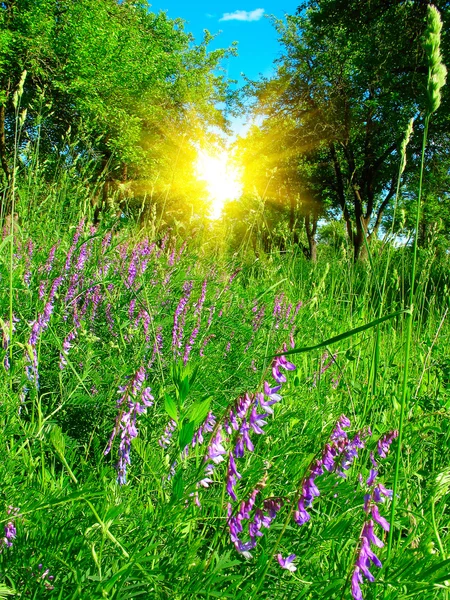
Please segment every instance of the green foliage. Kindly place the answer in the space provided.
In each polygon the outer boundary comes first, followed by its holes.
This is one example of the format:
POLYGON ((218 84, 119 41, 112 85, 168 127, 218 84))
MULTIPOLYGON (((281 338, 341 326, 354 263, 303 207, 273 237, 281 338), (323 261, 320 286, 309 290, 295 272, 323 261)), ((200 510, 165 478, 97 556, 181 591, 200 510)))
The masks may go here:
MULTIPOLYGON (((399 99, 379 64, 380 55, 403 62, 393 50, 424 25, 408 3, 372 4, 372 14, 360 14, 358 3, 333 0, 312 3, 283 29, 291 51, 273 84, 261 85, 276 98, 285 68, 312 50, 317 69, 317 98, 323 121, 307 110, 276 137, 283 120, 273 113, 244 146, 256 187, 228 209, 231 223, 194 223, 189 231, 178 219, 185 209, 172 206, 167 193, 159 210, 148 209, 146 228, 133 218, 163 162, 174 162, 169 146, 181 157, 171 172, 187 173, 196 148, 177 144, 184 125, 191 127, 193 140, 221 114, 208 105, 208 94, 223 89, 213 73, 222 52, 207 54, 208 34, 197 48, 179 23, 149 12, 147 4, 132 1, 30 2, 10 0, 0 4, 2 50, 0 68, 8 136, 15 129, 13 153, 20 168, 7 176, 18 214, 5 222, 0 247, 0 425, 1 479, 0 597, 80 599, 186 598, 339 599, 351 596, 350 582, 367 516, 363 506, 379 438, 401 425, 402 434, 384 459, 378 458, 378 480, 399 493, 379 504, 383 517, 393 513, 389 546, 375 549, 383 564, 373 583, 362 584, 364 598, 436 600, 449 597, 450 330, 448 325, 450 256, 432 235, 423 251, 412 256, 408 245, 395 247, 387 240, 368 246, 368 264, 354 263, 344 244, 343 222, 320 226, 321 261, 306 261, 296 226, 304 218, 308 244, 319 213, 295 193, 297 184, 328 208, 334 201, 326 145, 309 145, 304 157, 289 137, 292 131, 312 143, 312 124, 337 137, 335 159, 346 164, 348 148, 361 148, 360 130, 351 126, 348 146, 343 145, 340 102, 346 95, 328 84, 343 84, 358 99, 368 72, 380 77, 381 87, 350 108, 356 125, 373 109, 374 138, 381 148, 395 129, 395 115, 386 115, 386 133, 378 121, 399 99), (292 519, 307 478, 342 413, 351 419, 350 436, 371 428, 372 434, 343 478, 328 470, 317 477, 320 494, 309 507, 311 519, 300 527, 292 519), (266 501, 280 502, 271 526, 262 528, 252 551, 236 552, 229 525, 253 494, 252 518, 266 514, 266 501), (113 192, 100 223, 92 223, 93 206, 108 175, 98 173, 106 159, 113 171, 126 165, 133 177, 128 200, 118 214, 113 192), (278 398, 264 408, 264 382, 272 384, 279 355, 292 354, 278 398), (292 224, 278 223, 283 193, 295 199, 292 224), (260 417, 247 411, 237 432, 231 419, 249 398, 260 417), (272 145, 262 157, 269 176, 250 163, 264 147, 264 131, 272 145), (295 553, 297 571, 281 570, 276 557, 295 553), (227 488, 233 448, 237 465, 234 499, 227 488), (399 41, 394 41, 394 24, 399 15, 407 17, 399 41), (236 452, 246 430, 255 449, 236 452), (368 32, 374 25, 374 40, 366 47, 356 36, 368 32), (277 143, 283 151, 282 169, 274 171, 277 143), (299 23, 306 25, 304 38, 297 38, 299 23), (386 48, 378 46, 385 27, 386 48), (57 153, 44 148, 53 139, 57 153), (165 228, 172 218, 178 230, 165 228)), ((445 214, 447 164, 432 144, 424 185, 423 226, 445 214)), ((408 213, 415 201, 413 171, 406 171, 398 212, 408 213)), ((440 140, 446 119, 436 112, 431 139, 440 140)), ((179 199, 197 195, 194 185, 170 192, 179 199)), ((408 215, 401 228, 392 214, 394 233, 413 229, 408 215)), ((394 150, 379 172, 398 162, 394 150)), ((307 83, 304 63, 296 94, 307 83)), ((248 519, 243 519, 242 541, 250 534, 248 519)), ((388 536, 377 525, 377 534, 385 544, 388 536)), ((362 160, 355 155, 356 177, 362 160)))
MULTIPOLYGON (((28 108, 21 139, 36 141, 43 169, 51 174, 59 163, 95 166, 96 174, 109 182, 103 195, 109 196, 115 188, 124 197, 132 195, 138 205, 146 197, 159 196, 160 204, 169 191, 180 204, 187 201, 195 204, 203 189, 194 183, 192 172, 197 145, 202 143, 213 125, 221 129, 226 125, 223 115, 217 106, 227 95, 227 84, 218 70, 221 61, 231 50, 208 50, 211 35, 207 33, 197 46, 181 20, 170 20, 165 13, 153 14, 147 2, 118 3, 114 0, 85 0, 69 2, 14 0, 0 4, 0 21, 4 40, 0 57, 0 96, 5 112, 1 127, 5 134, 6 145, 0 148, 3 165, 10 164, 15 135, 13 94, 24 68, 28 72, 22 105, 28 108), (186 171, 178 186, 170 186, 174 171, 174 162, 177 169, 186 171)), ((25 163, 29 160, 26 146, 21 157, 25 163)))
MULTIPOLYGON (((424 19, 426 6, 420 3, 390 2, 371 2, 370 8, 362 9, 360 2, 344 2, 340 0, 322 0, 302 3, 295 15, 273 22, 279 33, 283 50, 275 77, 249 84, 247 92, 254 100, 254 112, 264 115, 260 136, 263 144, 262 157, 272 156, 271 168, 280 167, 284 181, 286 168, 299 196, 311 196, 319 214, 322 206, 339 212, 345 220, 349 239, 354 248, 355 258, 366 255, 365 239, 376 239, 385 212, 395 195, 402 140, 408 121, 426 105, 427 65, 422 39, 429 40, 438 34, 425 33, 424 19)), ((435 128, 429 154, 439 154, 441 148, 448 152, 448 110, 435 128)), ((447 60, 448 48, 446 40, 440 51, 435 42, 425 41, 426 47, 434 45, 429 51, 440 64, 447 60)), ((434 67, 442 74, 430 77, 441 90, 443 84, 445 67, 434 67)), ((409 165, 409 172, 415 172, 417 161, 416 155, 409 165)), ((448 17, 448 4, 442 3, 443 19, 448 17)), ((254 143, 252 133, 247 142, 250 154, 254 143)), ((413 155, 418 152, 419 136, 414 141, 413 155)), ((256 161, 251 169, 257 170, 259 152, 255 152, 256 161)), ((265 163, 261 161, 260 174, 265 173, 265 163)))
MULTIPOLYGON (((367 325, 377 323, 380 298, 377 282, 383 275, 385 255, 372 259, 373 272, 342 259, 313 266, 293 253, 262 255, 256 260, 242 248, 231 263, 214 254, 200 256, 195 240, 177 263, 171 260, 175 246, 177 256, 181 240, 156 235, 149 265, 130 288, 128 280, 136 247, 145 248, 144 239, 130 226, 117 231, 109 247, 103 232, 84 228, 72 254, 75 265, 86 247, 89 253, 75 300, 80 310, 97 284, 106 295, 93 318, 91 303, 83 316, 62 371, 58 367, 64 339, 74 328, 71 303, 65 300, 73 270, 59 290, 50 322, 39 338, 39 391, 25 376, 30 325, 42 313, 46 300, 38 298, 41 282, 62 274, 76 224, 63 234, 50 275, 44 270, 50 246, 58 234, 34 223, 36 247, 29 263, 24 228, 14 260, 14 314, 18 316, 10 348, 2 351, 2 360, 12 352, 11 366, 2 379, 1 421, 3 524, 13 519, 18 533, 11 548, 3 548, 0 557, 1 581, 19 597, 82 597, 269 598, 339 598, 350 593, 348 581, 364 517, 363 495, 357 476, 369 477, 369 455, 379 437, 395 425, 401 379, 402 320, 393 315, 380 323, 380 367, 375 377, 372 365, 377 333, 367 325), (252 435, 256 449, 237 462, 242 478, 236 488, 240 502, 265 478, 256 506, 265 498, 283 498, 284 506, 247 561, 232 548, 226 524, 225 463, 218 464, 208 488, 195 487, 204 476, 206 448, 214 432, 203 432, 205 441, 192 447, 193 438, 211 410, 220 421, 241 394, 261 391, 261 381, 270 380, 270 364, 293 328, 297 348, 330 346, 337 358, 326 371, 321 349, 293 355, 297 369, 283 386, 283 399, 266 419, 265 435, 252 435), (298 486, 310 462, 325 443, 337 417, 344 412, 351 417, 353 431, 370 424, 375 436, 345 480, 330 474, 317 481, 322 495, 314 503, 311 522, 299 528, 290 520, 298 486), (137 418, 138 436, 132 440, 126 486, 115 482, 119 434, 109 456, 103 454, 121 409, 117 407, 117 389, 127 385, 138 367, 150 360, 157 334, 162 336, 161 355, 146 372, 155 404, 137 418), (181 355, 198 321, 197 311, 204 279, 208 284, 198 334, 186 366, 172 347, 174 318, 186 281, 194 282, 185 318, 181 355), (281 572, 273 555, 296 553, 296 573, 281 572), (170 443, 162 448, 158 443, 170 419, 178 422, 170 443), (149 331, 134 323, 139 310, 153 315, 149 331), (286 321, 288 303, 292 303, 289 321, 299 300, 304 301, 292 323, 286 321), (130 301, 136 299, 135 317, 130 317, 130 301), (18 514, 6 514, 9 505, 20 508, 18 514), (230 275, 239 264, 241 271, 230 283, 230 275), (98 267, 110 263, 107 274, 98 267), (22 278, 30 270, 29 286, 22 278), (193 502, 197 492, 202 509, 193 502), (281 302, 281 314, 273 310, 281 302)), ((438 276, 426 263, 421 270, 410 377, 413 393, 404 436, 405 467, 401 477, 393 554, 374 584, 364 585, 364 596, 371 599, 385 587, 387 598, 406 598, 419 593, 428 599, 439 598, 448 577, 448 433, 449 429, 448 322, 440 323, 448 276, 438 276)), ((385 288, 385 314, 399 312, 408 282, 392 273, 385 288)), ((389 488, 393 475, 393 456, 384 460, 380 476, 389 488)), ((396 267, 409 261, 408 249, 398 249, 390 259, 396 267)), ((8 294, 3 294, 1 333, 7 330, 8 294)), ((8 280, 8 262, 1 261, 2 282, 8 280)))

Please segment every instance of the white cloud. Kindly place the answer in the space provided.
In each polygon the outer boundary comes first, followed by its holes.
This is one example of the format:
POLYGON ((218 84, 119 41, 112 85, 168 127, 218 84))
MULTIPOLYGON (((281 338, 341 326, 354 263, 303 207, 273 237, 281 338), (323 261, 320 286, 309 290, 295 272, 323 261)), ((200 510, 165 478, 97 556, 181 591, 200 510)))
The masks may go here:
POLYGON ((252 11, 237 10, 232 13, 224 13, 220 21, 229 21, 233 20, 250 22, 253 21, 259 21, 263 17, 265 10, 262 8, 258 8, 252 11))

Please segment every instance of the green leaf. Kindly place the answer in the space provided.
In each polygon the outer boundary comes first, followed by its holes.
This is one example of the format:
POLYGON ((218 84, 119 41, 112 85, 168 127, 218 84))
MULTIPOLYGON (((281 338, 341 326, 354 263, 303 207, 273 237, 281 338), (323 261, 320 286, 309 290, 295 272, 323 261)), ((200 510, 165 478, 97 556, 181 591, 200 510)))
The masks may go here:
POLYGON ((386 321, 396 318, 407 311, 400 310, 375 320, 369 323, 351 330, 349 330, 343 333, 328 339, 313 346, 303 347, 274 355, 276 356, 283 356, 308 352, 314 350, 324 347, 345 339, 374 327, 386 321))
POLYGON ((199 370, 199 365, 196 365, 193 370, 189 377, 189 383, 191 389, 193 385, 197 378, 199 370))
POLYGON ((189 377, 187 374, 182 381, 179 388, 180 401, 182 405, 183 404, 187 397, 189 393, 190 387, 189 381, 189 377))
POLYGON ((435 486, 434 495, 435 501, 437 501, 443 497, 448 495, 450 491, 450 469, 448 466, 436 476, 436 482, 435 486))
POLYGON ((193 438, 195 425, 193 421, 189 421, 189 422, 184 424, 180 431, 179 436, 179 444, 180 450, 183 450, 187 445, 191 443, 193 438))
POLYGON ((209 412, 210 404, 211 404, 212 396, 203 401, 195 403, 191 408, 189 414, 190 419, 194 424, 195 426, 199 426, 205 419, 209 412))
POLYGON ((217 573, 221 571, 226 570, 239 564, 241 562, 233 557, 230 551, 228 551, 223 554, 219 556, 216 552, 215 557, 215 561, 216 561, 214 569, 214 573, 217 573))
POLYGON ((166 412, 170 418, 178 422, 178 416, 177 407, 175 402, 166 392, 165 394, 165 401, 164 405, 166 412))
POLYGON ((173 479, 173 486, 172 491, 173 495, 176 499, 180 499, 182 497, 183 493, 184 486, 182 474, 182 471, 178 471, 173 479))
POLYGON ((50 440, 56 451, 61 455, 65 455, 65 440, 60 427, 56 425, 54 425, 51 431, 50 436, 50 440))

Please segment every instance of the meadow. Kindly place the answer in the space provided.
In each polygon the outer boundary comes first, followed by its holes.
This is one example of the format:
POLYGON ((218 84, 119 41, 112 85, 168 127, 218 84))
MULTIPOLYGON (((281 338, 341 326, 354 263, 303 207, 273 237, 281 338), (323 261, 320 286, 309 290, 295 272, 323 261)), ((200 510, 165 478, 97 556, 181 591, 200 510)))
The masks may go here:
MULTIPOLYGON (((411 247, 381 248, 363 265, 323 247, 323 260, 312 266, 294 244, 283 252, 255 253, 245 246, 232 254, 226 250, 219 224, 211 224, 187 243, 170 230, 158 230, 154 222, 143 228, 110 214, 94 227, 88 209, 80 214, 82 186, 66 187, 59 180, 35 206, 28 221, 3 231, 1 273, 2 381, 1 385, 2 501, 1 595, 22 598, 351 598, 447 598, 449 577, 448 532, 450 377, 448 314, 448 264, 436 261, 433 254, 421 253, 401 449, 398 434, 405 363, 405 300, 410 284, 411 247), (392 489, 396 485, 396 501, 392 512, 392 489)), ((18 206, 24 206, 30 188, 20 181, 18 206)))
MULTIPOLYGON (((127 203, 119 189, 113 190, 106 169, 114 163, 108 134, 94 135, 102 110, 92 120, 91 139, 70 141, 67 133, 58 152, 39 147, 61 135, 58 111, 34 122, 22 106, 36 81, 27 90, 25 70, 2 118, 14 143, 10 154, 2 137, 0 276, 1 379, 0 384, 1 503, 0 598, 111 599, 319 599, 388 600, 412 598, 449 600, 450 592, 449 524, 450 454, 449 253, 438 231, 419 245, 421 218, 422 190, 431 171, 425 169, 428 126, 440 103, 446 74, 439 48, 442 23, 436 8, 429 8, 425 49, 428 57, 427 104, 420 116, 421 152, 412 152, 420 180, 408 174, 407 186, 417 185, 406 237, 394 229, 396 209, 403 198, 401 188, 413 119, 399 146, 385 156, 396 165, 391 197, 395 205, 391 228, 383 221, 384 235, 369 235, 372 212, 356 222, 363 203, 355 183, 355 222, 344 199, 342 212, 349 234, 334 242, 321 237, 310 255, 286 225, 283 239, 225 217, 217 221, 186 216, 188 203, 177 198, 185 211, 184 225, 170 212, 179 192, 169 187, 162 205, 145 195, 127 203), (53 136, 44 137, 54 118, 53 136)), ((121 25, 151 37, 160 25, 193 52, 179 25, 132 3, 106 5, 121 25)), ((449 195, 438 191, 423 204, 441 212, 440 231, 445 230, 443 206, 449 195)), ((264 225, 265 198, 258 197, 248 214, 264 225)), ((66 40, 72 40, 70 27, 82 17, 89 34, 89 12, 73 13, 66 40)), ((320 215, 314 211, 315 225, 304 215, 308 238, 315 237, 320 215)), ((15 26, 16 15, 6 2, 1 15, 15 26)), ((117 164, 127 167, 125 147, 117 144, 117 164)), ((330 148, 337 176, 341 173, 336 148, 330 148)), ((134 94, 141 86, 137 70, 132 72, 134 94)), ((206 60, 206 53, 194 53, 193 66, 206 60)), ((166 64, 166 45, 161 44, 161 64, 166 64)), ((161 86, 178 81, 161 75, 161 86)), ((122 189, 128 180, 127 168, 122 168, 122 189)), ((88 73, 85 81, 99 83, 88 73)))

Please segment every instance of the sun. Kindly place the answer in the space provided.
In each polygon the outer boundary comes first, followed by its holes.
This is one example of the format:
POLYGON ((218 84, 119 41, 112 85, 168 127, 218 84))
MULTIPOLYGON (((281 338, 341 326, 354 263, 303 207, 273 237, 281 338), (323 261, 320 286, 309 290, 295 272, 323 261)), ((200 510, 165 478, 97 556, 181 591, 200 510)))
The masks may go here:
POLYGON ((229 154, 226 150, 221 150, 214 153, 208 153, 203 150, 199 150, 195 168, 195 172, 198 179, 206 182, 206 184, 211 204, 211 210, 210 219, 216 219, 220 218, 224 204, 228 200, 233 200, 238 198, 242 193, 242 186, 240 172, 238 168, 233 162, 229 154))

